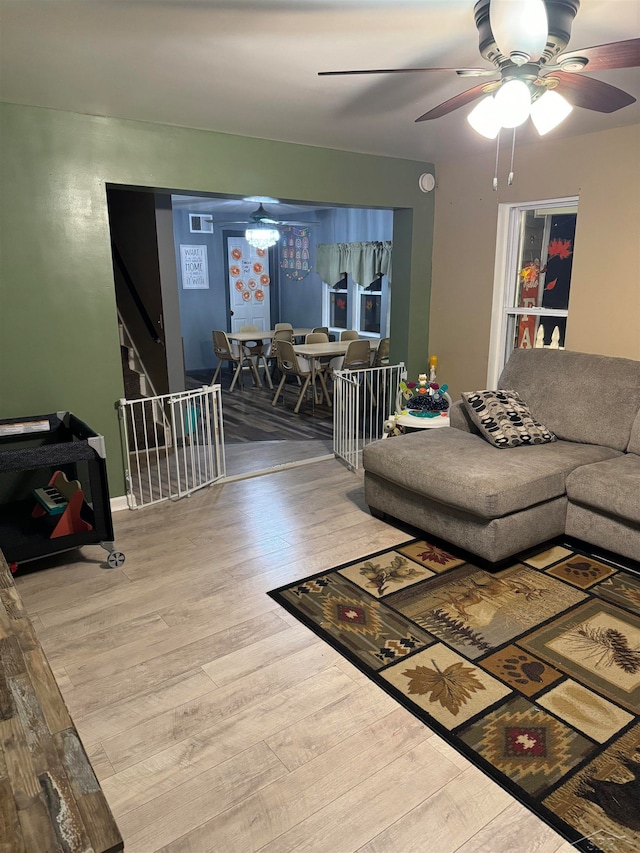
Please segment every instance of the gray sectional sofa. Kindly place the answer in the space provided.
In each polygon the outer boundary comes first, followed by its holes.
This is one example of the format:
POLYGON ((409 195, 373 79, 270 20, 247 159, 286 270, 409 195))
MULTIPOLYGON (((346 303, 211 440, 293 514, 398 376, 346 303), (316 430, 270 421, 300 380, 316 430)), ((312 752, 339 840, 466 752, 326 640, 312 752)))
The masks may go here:
POLYGON ((365 498, 374 515, 395 517, 493 563, 564 534, 601 548, 640 561, 640 361, 560 350, 536 349, 514 351, 500 377, 497 388, 517 391, 535 418, 551 430, 559 440, 539 445, 497 449, 480 435, 461 400, 451 407, 451 428, 422 431, 373 443, 364 449, 365 498))

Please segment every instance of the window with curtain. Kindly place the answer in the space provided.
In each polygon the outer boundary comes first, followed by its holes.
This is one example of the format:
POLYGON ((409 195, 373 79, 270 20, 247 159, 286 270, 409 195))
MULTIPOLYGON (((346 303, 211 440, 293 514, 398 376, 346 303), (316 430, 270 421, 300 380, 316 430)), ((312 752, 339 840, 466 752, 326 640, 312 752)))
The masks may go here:
POLYGON ((387 333, 389 325, 390 297, 390 288, 392 241, 363 241, 351 243, 318 244, 316 254, 316 270, 327 286, 326 312, 323 321, 332 329, 353 328, 365 334, 380 335, 382 330, 387 333), (338 288, 337 284, 345 285, 338 288))

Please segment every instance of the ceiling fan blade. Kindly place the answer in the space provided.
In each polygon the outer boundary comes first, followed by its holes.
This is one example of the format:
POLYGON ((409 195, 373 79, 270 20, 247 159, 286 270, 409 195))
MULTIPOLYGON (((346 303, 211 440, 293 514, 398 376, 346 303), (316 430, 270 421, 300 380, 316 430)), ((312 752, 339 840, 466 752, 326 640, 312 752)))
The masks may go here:
POLYGON ((561 67, 566 62, 575 58, 588 60, 587 64, 580 68, 571 69, 571 73, 584 70, 589 71, 596 71, 612 69, 636 67, 640 66, 640 38, 594 46, 565 53, 556 58, 555 66, 561 67))
POLYGON ((278 227, 292 225, 302 227, 310 227, 317 223, 311 221, 277 220, 269 218, 263 218, 259 220, 253 220, 248 218, 241 220, 219 220, 209 216, 202 216, 203 221, 213 222, 214 225, 241 225, 246 227, 257 224, 273 225, 278 227))
POLYGON ((555 71, 544 77, 545 81, 550 78, 558 80, 557 92, 565 97, 572 105, 604 113, 612 113, 635 102, 636 98, 624 91, 600 80, 563 71, 555 71))
POLYGON ((438 118, 448 114, 455 110, 464 106, 472 102, 482 96, 487 91, 487 83, 482 83, 467 90, 442 103, 436 107, 419 117, 416 122, 425 121, 438 118))
POLYGON ((459 69, 454 68, 428 67, 419 67, 417 68, 383 69, 361 70, 354 70, 332 71, 318 72, 318 76, 334 76, 357 75, 384 74, 418 73, 442 71, 449 72, 454 72, 462 76, 484 76, 496 74, 496 69, 465 68, 459 69))

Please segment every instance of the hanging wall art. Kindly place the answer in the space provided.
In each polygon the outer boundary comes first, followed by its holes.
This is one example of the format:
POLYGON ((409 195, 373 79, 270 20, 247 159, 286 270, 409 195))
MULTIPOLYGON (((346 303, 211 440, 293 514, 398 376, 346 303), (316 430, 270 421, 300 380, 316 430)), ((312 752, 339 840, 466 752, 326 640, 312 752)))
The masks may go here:
POLYGON ((280 244, 280 267, 287 278, 297 281, 301 281, 308 275, 312 268, 310 256, 310 227, 301 227, 288 226, 281 228, 282 234, 280 244))

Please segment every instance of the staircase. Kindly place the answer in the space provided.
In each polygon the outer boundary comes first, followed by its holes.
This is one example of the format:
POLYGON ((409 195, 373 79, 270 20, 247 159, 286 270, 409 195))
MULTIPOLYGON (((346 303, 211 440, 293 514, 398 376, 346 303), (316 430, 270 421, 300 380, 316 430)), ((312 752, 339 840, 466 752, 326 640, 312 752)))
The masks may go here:
MULTIPOLYGON (((135 435, 139 447, 163 447, 165 443, 165 433, 163 413, 158 409, 158 405, 150 399, 139 408, 134 423, 131 417, 131 409, 127 411, 129 435, 135 435), (140 408, 144 413, 143 417, 140 408)), ((148 382, 143 369, 139 366, 135 350, 132 346, 128 345, 127 335, 124 326, 119 323, 121 359, 124 387, 124 392, 126 400, 145 400, 148 396, 148 382)))

